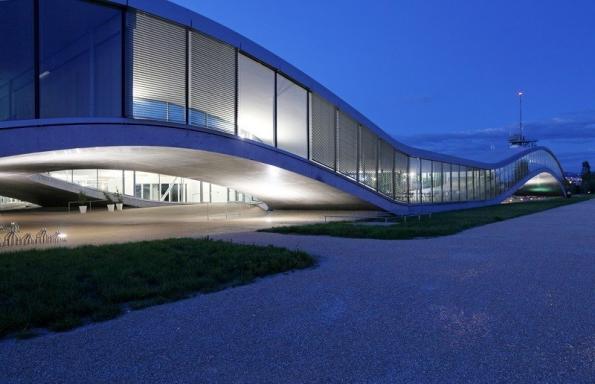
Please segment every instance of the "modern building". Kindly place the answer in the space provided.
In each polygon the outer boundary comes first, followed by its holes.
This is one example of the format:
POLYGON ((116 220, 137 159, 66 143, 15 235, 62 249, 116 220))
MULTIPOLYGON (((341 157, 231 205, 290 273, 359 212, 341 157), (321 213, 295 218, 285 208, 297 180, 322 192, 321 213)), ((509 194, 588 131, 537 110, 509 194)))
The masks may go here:
POLYGON ((561 166, 551 151, 543 147, 525 148, 498 162, 480 162, 421 150, 399 143, 344 101, 298 69, 248 39, 194 12, 162 0, 83 1, 79 0, 5 0, 0 2, 0 141, 0 195, 44 205, 59 205, 75 198, 78 190, 99 194, 105 191, 124 193, 127 204, 226 201, 261 201, 273 208, 321 208, 380 209, 396 213, 435 211, 500 203, 532 179, 560 194, 563 177, 561 166))

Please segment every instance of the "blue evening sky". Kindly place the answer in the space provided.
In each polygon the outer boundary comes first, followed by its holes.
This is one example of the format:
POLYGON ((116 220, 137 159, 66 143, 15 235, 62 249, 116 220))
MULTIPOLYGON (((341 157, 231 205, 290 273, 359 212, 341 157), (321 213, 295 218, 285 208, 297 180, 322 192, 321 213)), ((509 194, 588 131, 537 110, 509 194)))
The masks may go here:
POLYGON ((246 36, 293 64, 337 94, 398 140, 411 145, 441 152, 480 159, 489 152, 506 147, 507 134, 518 127, 518 104, 516 93, 520 88, 526 93, 524 113, 527 135, 554 150, 567 171, 578 171, 583 160, 595 163, 595 0, 373 0, 369 1, 341 0, 174 0, 179 4, 198 12, 246 36))

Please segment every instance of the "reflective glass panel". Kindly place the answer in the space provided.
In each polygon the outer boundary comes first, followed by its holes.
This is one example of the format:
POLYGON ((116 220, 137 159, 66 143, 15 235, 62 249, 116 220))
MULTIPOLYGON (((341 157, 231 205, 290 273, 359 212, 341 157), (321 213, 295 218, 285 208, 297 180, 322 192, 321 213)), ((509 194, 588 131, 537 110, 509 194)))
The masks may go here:
POLYGON ((432 162, 429 160, 422 159, 421 164, 421 183, 422 203, 432 203, 432 162))
POLYGON ((442 203, 442 185, 443 181, 442 176, 442 163, 434 161, 432 163, 432 201, 435 203, 442 203))
POLYGON ((307 91, 303 88, 282 76, 277 74, 277 147, 307 159, 308 134, 307 129, 307 101, 307 91))
POLYGON ((413 204, 417 204, 421 202, 421 193, 420 186, 421 188, 420 177, 420 158, 409 158, 409 201, 413 204))
POLYGON ((275 73, 267 67, 243 55, 239 55, 239 87, 238 132, 240 136, 246 138, 273 146, 274 91, 275 73))
POLYGON ((40 117, 81 117, 104 116, 121 116, 122 112, 121 88, 122 84, 121 38, 122 16, 120 9, 90 2, 71 0, 45 0, 40 2, 40 117))
POLYGON ((12 0, 10 1, 0 1, 0 121, 6 120, 29 119, 34 118, 35 109, 34 104, 34 23, 33 0, 12 0))
POLYGON ((408 157, 404 154, 400 152, 395 152, 395 199, 403 202, 407 202, 408 198, 408 157))

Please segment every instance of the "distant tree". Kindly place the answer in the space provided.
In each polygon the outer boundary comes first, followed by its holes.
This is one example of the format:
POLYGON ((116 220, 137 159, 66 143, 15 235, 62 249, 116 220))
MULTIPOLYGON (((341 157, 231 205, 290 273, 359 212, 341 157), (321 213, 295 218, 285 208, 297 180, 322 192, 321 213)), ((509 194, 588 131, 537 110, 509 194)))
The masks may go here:
POLYGON ((589 179, 591 175, 591 169, 590 165, 588 161, 583 161, 582 166, 581 176, 583 179, 589 179))
POLYGON ((581 189, 583 193, 593 193, 595 190, 595 178, 591 172, 591 168, 588 161, 583 161, 582 166, 581 175, 582 181, 581 185, 581 189))

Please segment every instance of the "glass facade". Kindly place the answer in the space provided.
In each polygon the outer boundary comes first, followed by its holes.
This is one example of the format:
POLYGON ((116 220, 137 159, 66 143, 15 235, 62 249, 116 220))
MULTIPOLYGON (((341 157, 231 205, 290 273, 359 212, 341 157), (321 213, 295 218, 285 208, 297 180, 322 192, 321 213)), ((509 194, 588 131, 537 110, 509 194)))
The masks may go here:
POLYGON ((359 128, 357 122, 341 111, 339 110, 337 120, 338 125, 337 130, 337 170, 344 175, 357 181, 358 175, 358 133, 359 128))
MULTIPOLYGON (((0 121, 36 118, 72 117, 123 117, 187 124, 186 128, 222 132, 275 147, 312 161, 396 202, 408 204, 432 204, 493 199, 505 193, 532 174, 546 169, 561 178, 562 172, 555 158, 547 151, 539 149, 504 165, 499 164, 493 168, 464 161, 460 164, 410 156, 399 151, 392 141, 363 121, 347 107, 338 106, 287 75, 256 60, 238 48, 195 30, 131 8, 114 6, 99 1, 43 0, 36 9, 34 0, 0 1, 0 31, 5 38, 0 41, 0 121)), ((110 192, 119 192, 141 198, 169 201, 236 201, 245 197, 243 193, 207 183, 190 181, 178 177, 123 170, 75 170, 54 172, 55 177, 110 192)))
POLYGON ((33 1, 29 0, 0 2, 0 53, 0 121, 30 119, 35 118, 35 78, 34 19, 33 1))
POLYGON ((432 203, 432 160, 421 159, 421 193, 422 203, 427 204, 432 203))
POLYGON ((39 3, 40 21, 40 72, 39 76, 40 98, 40 117, 63 117, 122 116, 122 77, 122 13, 119 9, 76 0, 46 0, 39 3))
POLYGON ((378 144, 377 138, 373 133, 366 128, 360 126, 360 137, 359 146, 360 150, 359 155, 360 162, 359 163, 359 181, 363 184, 374 189, 378 188, 377 187, 378 144))
POLYGON ((409 202, 413 204, 417 204, 421 203, 421 167, 420 158, 410 157, 409 160, 409 182, 408 180, 409 188, 409 202))
POLYGON ((127 35, 126 39, 127 47, 127 66, 126 70, 130 77, 127 92, 132 94, 132 100, 128 100, 128 115, 136 118, 181 123, 186 122, 186 114, 187 32, 185 28, 141 12, 129 12, 127 16, 127 35))
POLYGON ((209 203, 248 202, 255 201, 251 196, 225 187, 201 181, 168 175, 129 170, 93 169, 78 169, 74 170, 64 170, 49 172, 48 176, 67 182, 109 193, 117 193, 145 200, 185 203, 209 203))
POLYGON ((273 125, 275 101, 275 73, 267 67, 243 55, 239 55, 238 78, 239 83, 238 114, 238 132, 239 136, 270 145, 274 144, 274 129, 273 125))
POLYGON ((379 141, 378 166, 378 191, 384 195, 393 198, 394 192, 394 150, 389 144, 383 141, 379 141))
POLYGON ((434 161, 432 163, 432 203, 439 203, 443 202, 443 190, 442 163, 434 161))
POLYGON ((188 88, 189 108, 189 124, 232 134, 235 134, 236 66, 236 53, 233 47, 209 38, 203 34, 191 31, 188 50, 190 67, 188 72, 189 80, 188 88))
POLYGON ((285 77, 277 74, 277 100, 276 104, 277 108, 276 114, 277 122, 276 131, 277 147, 304 158, 308 157, 307 149, 308 137, 308 96, 306 90, 285 77))
POLYGON ((447 163, 443 163, 443 181, 442 185, 443 193, 443 201, 445 202, 449 202, 453 201, 452 198, 452 185, 451 180, 452 182, 451 173, 451 164, 447 163))
POLYGON ((400 202, 407 203, 408 201, 408 159, 407 155, 397 151, 395 153, 395 164, 394 168, 395 176, 395 199, 400 202))

